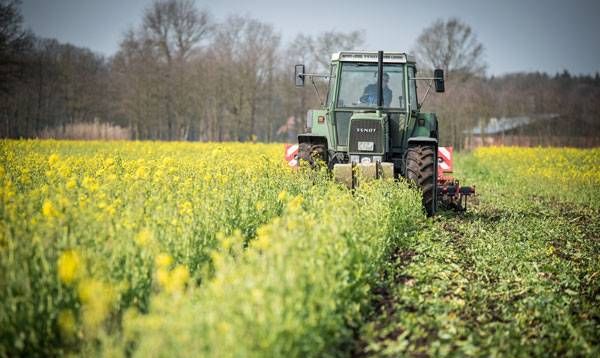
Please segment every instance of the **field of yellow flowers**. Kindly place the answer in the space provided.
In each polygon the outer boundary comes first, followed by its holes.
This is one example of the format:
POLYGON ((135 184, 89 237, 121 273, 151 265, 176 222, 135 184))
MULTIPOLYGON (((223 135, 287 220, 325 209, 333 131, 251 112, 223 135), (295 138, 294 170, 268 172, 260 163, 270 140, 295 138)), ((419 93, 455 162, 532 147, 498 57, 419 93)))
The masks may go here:
POLYGON ((600 185, 598 150, 487 148, 459 158, 460 174, 477 184, 482 196, 469 215, 424 218, 418 193, 403 182, 375 181, 352 192, 331 181, 326 171, 292 170, 284 163, 281 144, 114 142, 0 141, 0 357, 22 355, 199 356, 335 356, 357 354, 493 354, 494 343, 505 354, 519 352, 519 334, 531 334, 520 344, 558 342, 566 353, 597 351, 600 294, 598 282, 598 224, 585 221, 599 213, 600 185), (488 301, 503 302, 502 320, 521 322, 506 328, 509 336, 496 335, 497 321, 488 322, 488 301), (524 286, 537 300, 515 308, 512 293, 519 295, 524 286), (552 328, 559 336, 535 336, 534 332, 552 328), (541 315, 538 320, 528 321, 530 311, 541 315))
POLYGON ((571 148, 515 148, 489 147, 477 149, 474 154, 462 167, 470 171, 469 175, 482 176, 493 180, 484 180, 484 185, 504 185, 510 183, 515 186, 526 187, 526 191, 535 193, 539 196, 574 202, 597 208, 600 204, 600 148, 583 150, 571 148))
POLYGON ((292 171, 282 159, 282 146, 257 144, 107 143, 40 141, 3 141, 0 145, 0 297, 0 356, 74 353, 87 354, 140 352, 143 356, 150 352, 223 354, 301 353, 334 351, 353 333, 348 327, 356 325, 368 296, 370 284, 398 238, 408 234, 422 217, 417 193, 395 182, 375 183, 352 193, 331 182, 325 172, 292 171))

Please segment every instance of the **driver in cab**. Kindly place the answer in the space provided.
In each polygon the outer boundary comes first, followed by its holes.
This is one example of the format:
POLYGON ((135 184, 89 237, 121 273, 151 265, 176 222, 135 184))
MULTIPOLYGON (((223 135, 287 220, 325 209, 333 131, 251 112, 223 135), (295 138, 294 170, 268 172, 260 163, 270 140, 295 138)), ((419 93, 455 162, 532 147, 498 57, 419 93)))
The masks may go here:
MULTIPOLYGON (((377 105, 377 74, 375 74, 376 79, 374 84, 370 84, 365 87, 363 94, 360 98, 360 103, 367 104, 371 106, 377 105)), ((390 78, 389 74, 384 72, 383 75, 383 103, 384 107, 389 107, 391 103, 392 99, 392 90, 388 87, 389 79, 390 78)))

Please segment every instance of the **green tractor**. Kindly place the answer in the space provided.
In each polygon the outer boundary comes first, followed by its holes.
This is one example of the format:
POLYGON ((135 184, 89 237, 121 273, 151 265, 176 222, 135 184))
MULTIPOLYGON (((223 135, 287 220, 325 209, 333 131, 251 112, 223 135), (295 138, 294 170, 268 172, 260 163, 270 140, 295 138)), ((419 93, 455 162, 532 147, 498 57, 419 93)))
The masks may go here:
POLYGON ((308 111, 307 119, 307 132, 298 136, 298 161, 305 161, 312 165, 321 162, 326 164, 336 180, 354 189, 363 179, 404 177, 416 184, 422 191, 424 208, 429 216, 436 212, 439 201, 461 208, 462 200, 472 193, 473 189, 458 187, 458 181, 438 179, 438 122, 435 113, 420 112, 421 105, 417 97, 417 80, 429 81, 426 97, 433 84, 436 92, 444 92, 443 70, 436 69, 430 78, 418 77, 415 59, 406 53, 350 51, 332 54, 329 76, 305 73, 305 65, 295 65, 295 82, 297 87, 304 86, 306 78, 310 79, 317 90, 314 77, 329 78, 328 94, 322 109, 308 111))

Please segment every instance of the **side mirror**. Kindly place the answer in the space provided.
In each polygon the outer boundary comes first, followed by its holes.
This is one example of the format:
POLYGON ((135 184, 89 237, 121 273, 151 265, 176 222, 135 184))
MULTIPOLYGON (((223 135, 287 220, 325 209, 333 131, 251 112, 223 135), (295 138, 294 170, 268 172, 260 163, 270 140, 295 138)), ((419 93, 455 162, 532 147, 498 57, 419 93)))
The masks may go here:
POLYGON ((302 87, 304 86, 304 82, 305 66, 302 64, 297 64, 299 65, 295 65, 295 74, 294 79, 295 77, 295 83, 296 87, 302 87))
POLYGON ((434 72, 434 78, 435 88, 436 92, 441 93, 445 92, 444 77, 444 71, 441 69, 435 69, 434 72))

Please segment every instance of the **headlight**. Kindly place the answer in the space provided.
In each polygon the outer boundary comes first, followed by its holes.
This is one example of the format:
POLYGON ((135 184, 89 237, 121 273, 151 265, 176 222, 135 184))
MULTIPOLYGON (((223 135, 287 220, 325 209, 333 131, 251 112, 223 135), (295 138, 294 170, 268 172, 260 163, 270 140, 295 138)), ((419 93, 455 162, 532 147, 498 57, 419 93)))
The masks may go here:
POLYGON ((351 163, 359 163, 360 161, 360 157, 357 155, 351 155, 350 158, 351 163))
POLYGON ((380 162, 381 164, 382 158, 381 156, 373 156, 373 161, 376 162, 380 162))
POLYGON ((371 162, 371 158, 369 157, 364 157, 361 159, 361 163, 364 164, 372 163, 371 162))

